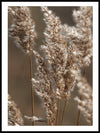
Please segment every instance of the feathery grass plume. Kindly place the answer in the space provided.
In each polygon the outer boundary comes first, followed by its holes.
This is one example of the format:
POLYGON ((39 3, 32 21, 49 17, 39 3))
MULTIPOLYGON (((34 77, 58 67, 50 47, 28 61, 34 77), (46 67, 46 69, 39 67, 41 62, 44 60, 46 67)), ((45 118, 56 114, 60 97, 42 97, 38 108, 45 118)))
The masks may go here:
POLYGON ((45 45, 49 45, 48 44, 50 45, 59 44, 61 45, 61 44, 66 46, 66 41, 62 33, 62 27, 61 22, 59 17, 55 16, 55 14, 50 10, 46 7, 41 7, 41 9, 44 15, 44 20, 46 24, 46 28, 44 34, 46 38, 45 39, 45 40, 47 44, 45 45))
MULTIPOLYGON (((35 28, 35 24, 33 20, 32 20, 30 16, 30 12, 29 8, 25 7, 9 7, 8 12, 12 15, 14 19, 10 29, 9 28, 9 32, 11 36, 16 38, 16 43, 20 45, 22 48, 30 57, 30 77, 31 81, 32 99, 32 117, 24 116, 28 119, 31 120, 33 125, 35 121, 43 121, 43 119, 34 116, 34 93, 33 89, 35 90, 38 95, 43 101, 45 108, 46 108, 47 118, 49 125, 57 125, 59 113, 59 102, 62 97, 65 101, 65 103, 62 115, 60 113, 60 118, 62 125, 63 123, 64 113, 67 101, 70 97, 70 93, 73 89, 76 83, 79 89, 78 90, 81 96, 80 100, 76 95, 75 100, 79 103, 78 107, 80 111, 82 111, 87 121, 92 123, 92 89, 85 78, 81 76, 81 68, 89 65, 91 61, 92 53, 92 7, 80 7, 79 10, 73 12, 73 15, 76 22, 76 26, 71 26, 71 27, 66 24, 64 25, 61 24, 60 18, 56 16, 53 12, 46 7, 41 7, 44 16, 44 20, 46 24, 46 27, 44 33, 45 40, 45 44, 41 46, 41 49, 44 54, 42 57, 38 52, 34 50, 34 40, 36 36, 35 28), (32 72, 32 53, 36 59, 37 67, 37 73, 34 74, 34 78, 33 79, 32 72), (56 100, 58 100, 57 106, 56 104, 56 100)), ((13 115, 12 118, 13 120, 13 115)))
POLYGON ((73 46, 71 45, 70 45, 67 50, 68 54, 67 57, 67 61, 65 69, 66 69, 66 72, 64 76, 65 82, 65 90, 69 92, 70 95, 71 90, 72 92, 76 83, 74 74, 70 71, 74 69, 78 71, 79 69, 78 65, 76 65, 76 61, 74 57, 74 53, 76 52, 73 46))
POLYGON ((33 51, 33 53, 36 58, 37 63, 38 65, 37 70, 38 72, 34 75, 37 77, 33 78, 32 79, 33 87, 38 95, 40 96, 44 103, 46 110, 47 114, 47 118, 49 122, 50 125, 54 125, 55 123, 56 106, 56 105, 54 93, 54 90, 52 89, 50 80, 48 75, 47 68, 45 66, 44 59, 35 51, 33 51))
POLYGON ((51 65, 54 72, 54 78, 56 82, 57 86, 56 90, 59 97, 57 98, 62 98, 62 96, 66 100, 68 99, 71 91, 74 87, 76 82, 75 76, 77 76, 72 73, 72 70, 79 72, 81 66, 85 66, 89 65, 91 61, 92 51, 92 8, 90 7, 79 7, 81 8, 77 11, 74 11, 73 15, 76 21, 76 26, 71 27, 67 25, 62 26, 60 19, 53 14, 47 7, 42 7, 42 10, 44 14, 44 20, 46 24, 46 28, 44 33, 45 37, 45 46, 42 46, 48 57, 49 62, 51 65), (68 47, 66 44, 66 40, 68 45, 68 47), (67 52, 66 50, 67 48, 67 52))
POLYGON ((87 66, 91 63, 92 51, 92 40, 93 42, 92 35, 92 7, 88 7, 89 6, 85 7, 80 7, 79 10, 73 12, 73 16, 76 22, 76 26, 71 27, 65 24, 63 28, 63 30, 66 34, 66 36, 68 43, 73 45, 73 47, 77 49, 76 55, 73 57, 76 57, 76 61, 82 66, 83 64, 83 66, 87 66))
POLYGON ((72 71, 76 78, 77 82, 77 87, 79 88, 78 91, 81 97, 81 100, 77 95, 74 99, 78 102, 78 107, 79 109, 83 114, 88 123, 92 125, 92 115, 93 117, 92 112, 93 114, 92 109, 93 111, 92 106, 93 106, 92 89, 90 85, 89 85, 86 79, 79 74, 78 75, 77 71, 74 70, 72 71))
MULTIPOLYGON (((68 56, 67 49, 68 49, 67 45, 67 41, 63 33, 63 27, 62 25, 59 17, 55 16, 55 14, 50 10, 46 7, 41 7, 42 10, 44 14, 44 20, 46 24, 46 27, 44 32, 45 40, 45 45, 43 45, 41 46, 43 50, 44 50, 47 55, 46 55, 51 66, 51 69, 52 75, 56 85, 56 97, 58 98, 57 105, 56 122, 55 124, 57 125, 58 118, 59 114, 60 100, 61 99, 63 98, 66 102, 64 103, 66 104, 68 99, 70 98, 70 90, 74 88, 74 81, 75 79, 71 73, 67 66, 68 66, 67 61, 68 56)), ((69 66, 73 67, 73 64, 69 62, 69 66)), ((62 121, 63 121, 64 111, 63 109, 62 121)), ((60 118, 61 120, 61 115, 60 118)), ((71 59, 70 57, 69 59, 71 59)))
POLYGON ((42 10, 44 14, 44 20, 46 24, 46 28, 44 33, 45 39, 45 45, 43 45, 41 46, 43 50, 44 50, 47 55, 48 59, 48 61, 51 65, 52 70, 54 74, 54 78, 57 86, 56 91, 57 97, 61 99, 63 97, 67 96, 68 92, 66 90, 68 89, 65 89, 65 78, 64 78, 66 74, 66 70, 65 67, 66 69, 67 55, 67 45, 65 36, 62 33, 62 25, 59 17, 55 16, 55 14, 50 10, 46 7, 41 7, 42 10))
MULTIPOLYGON (((32 18, 31 19, 31 14, 29 8, 24 6, 19 6, 15 7, 8 7, 8 13, 12 15, 13 17, 13 24, 12 24, 10 29, 9 30, 9 35, 10 35, 16 39, 16 44, 17 44, 21 47, 23 51, 29 55, 30 61, 29 59, 30 63, 29 61, 30 65, 30 81, 32 78, 32 51, 34 48, 34 40, 36 37, 35 24, 32 18)), ((31 87, 32 103, 32 117, 34 114, 34 92, 32 88, 32 84, 31 82, 31 87)), ((31 124, 34 125, 34 122, 31 124)))
POLYGON ((16 104, 12 99, 10 95, 8 93, 8 125, 11 126, 22 126, 23 124, 23 119, 21 113, 16 104))
POLYGON ((8 13, 12 15, 13 17, 13 22, 10 29, 9 30, 9 34, 10 36, 15 38, 16 40, 16 45, 17 43, 19 47, 20 45, 23 51, 24 49, 24 52, 28 54, 28 52, 29 54, 32 49, 33 51, 34 45, 34 40, 36 36, 35 25, 35 23, 31 17, 31 14, 29 8, 24 6, 18 6, 16 7, 8 7, 8 13))
MULTIPOLYGON (((86 87, 87 83, 88 85, 87 81, 83 80, 84 79, 80 77, 80 80, 77 80, 78 76, 79 78, 78 71, 79 71, 81 67, 85 67, 89 65, 91 63, 92 51, 92 40, 93 42, 92 35, 92 7, 80 7, 78 11, 74 11, 73 14, 74 18, 76 22, 76 26, 71 27, 67 25, 64 25, 63 30, 66 34, 67 42, 69 45, 69 47, 72 47, 71 53, 70 55, 68 50, 69 57, 68 55, 67 60, 68 61, 70 61, 71 60, 73 64, 74 68, 72 66, 69 70, 71 73, 75 78, 78 83, 77 82, 77 87, 81 81, 82 86, 79 86, 79 92, 81 88, 82 87, 90 90, 89 87, 90 89, 89 84, 87 88, 86 87), (72 72, 73 70, 77 72, 77 75, 72 72), (72 60, 71 59, 71 54, 73 58, 72 60)), ((88 109, 88 107, 85 107, 84 111, 82 111, 82 108, 79 110, 83 112, 85 113, 83 114, 87 114, 87 118, 88 120, 88 115, 91 115, 92 107, 88 109), (89 111, 89 113, 86 112, 89 111)), ((84 98, 84 95, 81 91, 81 100, 80 98, 76 98, 76 100, 81 102, 83 100, 83 101, 84 102, 86 100, 86 102, 90 101, 90 107, 93 101, 89 99, 90 98, 84 100, 82 99, 84 98)), ((89 92, 89 96, 93 94, 89 92)), ((82 103, 79 105, 82 107, 82 103)), ((71 64, 70 62, 69 64, 71 64)), ((67 63, 68 65, 68 62, 67 63)), ((68 69, 68 66, 67 67, 68 69)))

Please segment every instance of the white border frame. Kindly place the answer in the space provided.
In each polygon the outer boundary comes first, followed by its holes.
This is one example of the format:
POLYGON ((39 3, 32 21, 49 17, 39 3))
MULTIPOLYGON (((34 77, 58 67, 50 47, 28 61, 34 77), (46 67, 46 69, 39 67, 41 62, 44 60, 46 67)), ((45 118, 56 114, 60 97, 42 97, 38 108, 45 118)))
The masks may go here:
POLYGON ((98 2, 2 2, 2 131, 98 131, 98 92, 99 94, 98 89, 98 2), (7 113, 8 108, 7 110, 8 87, 8 11, 7 13, 8 6, 33 6, 31 5, 36 6, 93 6, 93 126, 44 126, 46 127, 42 126, 8 126, 7 113))

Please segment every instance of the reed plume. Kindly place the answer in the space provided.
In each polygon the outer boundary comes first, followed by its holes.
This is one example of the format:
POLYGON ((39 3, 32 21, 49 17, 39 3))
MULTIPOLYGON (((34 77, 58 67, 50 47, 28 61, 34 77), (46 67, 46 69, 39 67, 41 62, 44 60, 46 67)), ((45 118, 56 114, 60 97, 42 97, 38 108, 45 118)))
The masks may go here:
MULTIPOLYGON (((30 71, 30 75, 31 87, 32 103, 32 116, 34 116, 34 92, 32 88, 32 82, 31 80, 33 75, 31 74, 33 74, 32 71, 32 51, 34 48, 34 39, 35 39, 37 35, 35 29, 35 23, 31 17, 31 15, 30 11, 28 7, 20 6, 16 6, 18 7, 12 7, 14 8, 8 7, 8 13, 12 15, 13 17, 13 24, 12 24, 10 29, 9 30, 9 34, 10 36, 15 38, 16 42, 17 45, 21 47, 24 52, 29 55, 30 71)), ((31 124, 34 125, 34 122, 31 124)))
POLYGON ((46 24, 46 28, 44 32, 45 38, 45 45, 43 45, 41 46, 44 51, 45 51, 47 55, 48 60, 49 64, 50 62, 51 68, 54 74, 54 78, 56 85, 56 93, 58 98, 61 98, 63 95, 64 90, 63 92, 65 86, 64 85, 65 83, 63 75, 64 75, 65 71, 65 67, 67 59, 67 52, 66 47, 67 49, 67 44, 65 39, 62 33, 62 27, 61 22, 59 17, 55 16, 55 14, 50 10, 46 7, 42 7, 42 10, 44 14, 44 20, 46 24))
POLYGON ((92 89, 90 85, 88 83, 86 79, 82 76, 78 74, 77 73, 77 72, 73 70, 73 72, 75 76, 78 83, 77 84, 78 89, 79 87, 78 91, 81 96, 81 100, 77 95, 74 99, 78 102, 78 107, 79 109, 83 114, 88 123, 92 125, 92 120, 93 114, 92 116, 93 111, 92 113, 93 108, 92 110, 93 104, 92 99, 93 101, 92 94, 92 89))
POLYGON ((14 37, 17 45, 22 48, 22 49, 25 53, 30 54, 30 51, 34 49, 34 39, 36 38, 35 23, 31 17, 31 15, 30 11, 28 7, 20 6, 16 6, 18 7, 8 7, 8 13, 13 16, 13 22, 11 26, 11 28, 9 28, 9 35, 12 37, 14 37))
MULTIPOLYGON (((75 99, 79 104, 78 106, 80 111, 83 112, 84 115, 86 119, 89 123, 93 123, 91 122, 92 120, 92 90, 90 86, 87 82, 86 79, 80 76, 82 66, 84 68, 86 68, 91 63, 92 53, 92 46, 93 48, 92 40, 93 42, 92 33, 92 7, 80 7, 78 11, 74 11, 73 14, 73 16, 76 22, 76 26, 71 27, 65 24, 63 28, 65 34, 66 32, 66 36, 68 44, 75 50, 73 52, 71 49, 71 54, 72 56, 72 52, 73 54, 72 58, 73 56, 74 64, 75 68, 70 69, 71 73, 74 75, 76 82, 77 80, 77 85, 79 88, 78 90, 81 96, 81 98, 77 97, 75 99), (83 87, 86 92, 87 90, 87 97, 84 98, 85 92, 81 91, 83 90, 83 87), (73 69, 76 73, 72 73, 73 69), (86 104, 90 103, 90 107, 86 104), (86 106, 83 104, 84 102, 86 105, 86 106), (91 120, 88 120, 88 118, 91 119, 91 120)), ((69 54, 69 58, 71 57, 69 54)))
POLYGON ((60 19, 53 14, 51 10, 50 10, 46 7, 42 7, 42 10, 44 14, 44 20, 46 23, 46 28, 44 33, 45 37, 45 46, 42 46, 47 55, 49 63, 50 63, 54 72, 54 78, 56 82, 57 86, 56 91, 60 98, 65 97, 63 98, 68 99, 69 97, 70 92, 72 91, 75 85, 76 81, 76 75, 71 71, 73 70, 77 71, 79 73, 82 67, 88 66, 90 64, 92 55, 92 7, 80 7, 78 11, 74 11, 73 14, 73 16, 76 22, 76 26, 71 27, 65 24, 66 25, 62 25, 60 19))
POLYGON ((54 125, 55 123, 56 106, 54 91, 51 85, 51 82, 48 75, 48 71, 46 67, 45 68, 45 63, 43 58, 35 51, 33 51, 33 53, 36 58, 37 64, 38 64, 37 71, 39 71, 35 74, 35 78, 32 78, 32 80, 33 86, 36 92, 40 97, 42 99, 46 109, 47 114, 47 118, 50 125, 54 125))
MULTIPOLYGON (((30 16, 30 12, 29 8, 25 7, 17 7, 13 8, 9 7, 8 10, 11 15, 13 15, 14 21, 10 28, 9 32, 12 37, 16 38, 16 43, 20 45, 26 54, 27 53, 30 57, 30 75, 32 94, 32 102, 34 98, 33 95, 34 90, 43 102, 46 109, 47 118, 49 125, 57 125, 58 119, 60 101, 62 98, 65 102, 63 112, 60 116, 61 124, 63 124, 64 113, 67 101, 71 98, 71 91, 73 91, 76 85, 78 87, 78 91, 81 96, 81 99, 76 95, 75 99, 78 103, 78 108, 83 114, 87 121, 92 125, 92 87, 88 83, 86 79, 82 74, 82 69, 90 65, 92 58, 92 46, 93 48, 92 40, 93 42, 92 33, 92 7, 80 7, 77 11, 73 11, 73 17, 76 23, 76 26, 70 26, 66 24, 62 25, 60 18, 53 13, 49 8, 45 7, 41 7, 41 11, 43 12, 44 21, 46 25, 44 32, 45 43, 40 46, 41 50, 44 54, 42 55, 34 49, 34 39, 36 38, 35 25, 34 21, 30 16), (37 70, 33 78, 32 71, 32 55, 35 57, 37 65, 37 70)), ((25 117, 33 121, 38 120, 42 120, 34 117, 34 110, 31 117, 25 117)))
POLYGON ((12 99, 10 95, 8 93, 8 125, 11 126, 20 126, 24 125, 22 115, 19 109, 16 104, 12 99))
POLYGON ((59 17, 58 17, 50 10, 46 7, 41 7, 42 13, 43 11, 44 18, 45 24, 46 22, 46 27, 44 32, 45 40, 45 45, 41 45, 42 51, 43 49, 46 54, 46 58, 48 59, 48 63, 49 63, 51 67, 52 77, 54 80, 56 85, 55 86, 56 96, 58 99, 57 106, 56 123, 57 125, 58 115, 59 111, 60 99, 65 98, 67 99, 68 93, 69 92, 65 91, 65 80, 64 76, 66 73, 66 68, 65 70, 67 58, 67 44, 65 36, 62 33, 62 25, 59 17))
POLYGON ((73 45, 73 46, 76 50, 76 52, 74 54, 74 58, 76 58, 77 63, 78 63, 82 66, 87 66, 91 63, 92 51, 93 44, 92 43, 93 40, 92 35, 92 18, 93 20, 92 13, 92 7, 80 7, 78 11, 74 11, 73 14, 73 16, 76 22, 76 26, 71 27, 65 24, 63 28, 64 32, 65 34, 66 32, 66 37, 69 44, 73 45))

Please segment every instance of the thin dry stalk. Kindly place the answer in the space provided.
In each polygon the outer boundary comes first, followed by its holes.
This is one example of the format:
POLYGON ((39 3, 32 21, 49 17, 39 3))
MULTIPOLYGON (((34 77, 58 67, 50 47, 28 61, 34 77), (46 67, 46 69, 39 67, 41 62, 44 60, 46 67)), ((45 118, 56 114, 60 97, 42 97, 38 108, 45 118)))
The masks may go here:
POLYGON ((57 110, 56 117, 56 121, 55 125, 57 125, 59 116, 59 112, 60 104, 60 99, 58 97, 57 102, 57 110))
MULTIPOLYGON (((34 91, 32 87, 32 76, 33 78, 32 73, 32 50, 30 53, 30 57, 29 55, 30 59, 30 75, 31 87, 31 92, 32 104, 32 116, 34 116, 34 91)), ((34 125, 34 121, 32 121, 32 125, 34 125)))
POLYGON ((64 116, 65 111, 67 102, 67 100, 65 100, 63 109, 61 121, 61 126, 63 124, 64 116))
POLYGON ((79 108, 78 112, 77 123, 78 126, 80 123, 80 114, 81 112, 79 108))
MULTIPOLYGON (((77 121, 77 125, 81 124, 80 123, 80 117, 81 111, 82 110, 78 109, 77 121)), ((81 97, 80 95, 80 99, 81 101, 81 97)), ((81 104, 80 105, 81 107, 81 104)))

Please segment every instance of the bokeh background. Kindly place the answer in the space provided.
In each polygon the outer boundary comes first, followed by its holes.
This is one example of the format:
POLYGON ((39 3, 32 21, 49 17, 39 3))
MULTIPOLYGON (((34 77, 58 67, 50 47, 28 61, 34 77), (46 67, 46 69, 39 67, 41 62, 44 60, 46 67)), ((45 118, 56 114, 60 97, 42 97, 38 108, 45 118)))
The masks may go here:
MULTIPOLYGON (((23 53, 21 49, 17 47, 15 43, 13 38, 8 37, 8 92, 16 103, 21 111, 24 121, 24 126, 31 125, 33 124, 28 120, 24 118, 24 115, 30 116, 32 115, 31 108, 31 89, 30 76, 29 56, 24 53, 23 53)), ((46 25, 45 24, 43 20, 43 15, 40 7, 29 7, 31 11, 31 15, 34 20, 36 25, 36 29, 38 36, 38 37, 35 42, 36 42, 35 47, 38 51, 39 50, 39 46, 43 43, 44 38, 43 33, 46 25)), ((80 95, 77 93, 77 89, 76 87, 72 93, 71 98, 68 102, 67 104, 65 113, 64 118, 63 125, 76 125, 77 119, 78 110, 77 108, 77 104, 74 100, 75 95, 80 95)), ((62 24, 64 24, 66 23, 71 26, 74 26, 75 24, 74 20, 72 16, 72 11, 76 9, 76 10, 80 7, 49 7, 56 15, 60 17, 62 24)), ((35 94, 35 116, 41 117, 45 119, 46 117, 45 109, 43 107, 43 103, 42 103, 40 98, 35 94)), ((86 77, 90 85, 92 86, 92 62, 90 66, 86 68, 86 77)), ((80 125, 88 125, 88 124, 81 113, 80 120, 80 125)), ((8 16, 8 28, 9 28, 12 22, 12 17, 10 16, 8 16)), ((33 56, 33 73, 37 72, 36 71, 36 66, 35 61, 33 56)), ((34 124, 39 125, 47 125, 47 123, 41 123, 37 122, 34 124)), ((63 100, 60 107, 60 113, 62 112, 62 108, 64 104, 63 100)))

